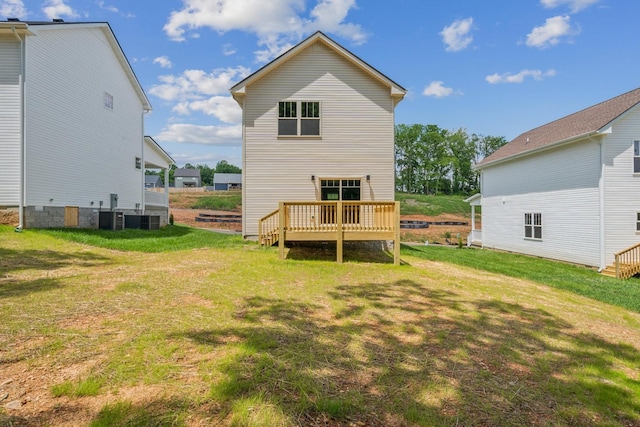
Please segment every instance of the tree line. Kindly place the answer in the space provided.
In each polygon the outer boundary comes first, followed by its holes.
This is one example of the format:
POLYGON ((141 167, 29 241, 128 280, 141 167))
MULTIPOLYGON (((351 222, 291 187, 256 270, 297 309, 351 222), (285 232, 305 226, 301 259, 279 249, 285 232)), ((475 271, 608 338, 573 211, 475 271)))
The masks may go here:
POLYGON ((508 142, 504 137, 488 136, 469 134, 463 129, 452 131, 440 128, 436 125, 415 124, 411 125, 399 124, 395 128, 396 190, 401 192, 423 194, 456 194, 469 195, 479 191, 479 175, 473 165, 508 142))
MULTIPOLYGON (((213 185, 213 177, 215 173, 235 173, 239 174, 243 172, 240 167, 230 164, 226 160, 222 160, 217 163, 215 167, 213 168, 205 164, 201 164, 193 165, 187 162, 184 168, 187 169, 198 169, 200 172, 202 185, 213 185)), ((176 169, 178 169, 177 165, 172 165, 169 170, 169 183, 174 182, 174 174, 176 169)), ((164 172, 162 172, 151 170, 144 172, 148 175, 159 175, 164 182, 164 172)))

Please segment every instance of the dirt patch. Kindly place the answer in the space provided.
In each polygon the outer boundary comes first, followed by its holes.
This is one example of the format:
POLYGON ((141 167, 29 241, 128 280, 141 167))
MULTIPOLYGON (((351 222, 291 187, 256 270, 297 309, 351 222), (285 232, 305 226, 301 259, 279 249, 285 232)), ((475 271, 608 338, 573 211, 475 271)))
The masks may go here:
MULTIPOLYGON (((466 222, 468 225, 431 225, 427 228, 421 229, 401 229, 401 240, 404 242, 414 242, 423 243, 427 241, 431 244, 449 244, 456 245, 458 242, 458 236, 462 237, 463 244, 466 244, 467 235, 471 230, 470 219, 463 216, 451 214, 445 214, 436 216, 414 215, 402 215, 400 219, 405 220, 436 222, 466 222)), ((201 209, 177 208, 171 207, 171 213, 174 217, 174 223, 200 228, 224 230, 238 232, 242 232, 242 224, 240 223, 207 222, 195 221, 200 214, 216 214, 220 215, 231 214, 237 214, 237 212, 232 212, 201 209)))
POLYGON ((17 211, 4 210, 0 210, 0 225, 4 225, 17 226, 19 223, 19 215, 17 211))
POLYGON ((198 228, 217 229, 237 232, 241 232, 242 228, 241 222, 209 222, 197 221, 196 218, 202 214, 213 215, 211 214, 220 215, 237 214, 237 212, 231 212, 201 209, 173 208, 172 206, 170 212, 173 216, 175 224, 180 224, 198 228))
POLYGON ((405 220, 435 222, 466 222, 468 225, 436 225, 430 224, 428 228, 420 229, 401 229, 401 240, 404 242, 416 242, 423 243, 427 240, 429 243, 444 244, 452 244, 454 245, 458 243, 458 237, 459 235, 465 245, 467 237, 471 230, 470 219, 461 215, 449 214, 444 214, 436 216, 414 215, 402 215, 400 220, 405 220))

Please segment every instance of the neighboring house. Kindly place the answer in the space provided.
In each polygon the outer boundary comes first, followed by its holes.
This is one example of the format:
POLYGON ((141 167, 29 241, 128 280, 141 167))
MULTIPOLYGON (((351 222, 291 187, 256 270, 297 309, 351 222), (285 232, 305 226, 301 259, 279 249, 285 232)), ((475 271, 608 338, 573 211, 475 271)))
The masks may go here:
POLYGON ((154 188, 163 187, 162 179, 157 175, 145 175, 145 187, 148 188, 154 188))
POLYGON ((215 173, 213 178, 214 190, 217 191, 240 190, 242 187, 242 174, 224 173, 215 173))
POLYGON ((175 188, 180 188, 201 187, 201 175, 199 169, 191 169, 179 168, 174 171, 174 178, 175 188))
POLYGON ((640 89, 636 89, 522 134, 479 163, 477 167, 481 173, 482 243, 484 247, 500 249, 603 268, 613 263, 615 253, 640 242, 640 163, 640 89))
POLYGON ((258 236, 258 220, 278 208, 281 201, 355 201, 394 201, 394 108, 403 99, 406 90, 322 33, 317 32, 231 88, 230 93, 243 109, 243 142, 242 185, 243 233, 245 237, 258 236))
MULTIPOLYGON (((61 20, 50 22, 27 22, 11 19, 0 23, 0 208, 18 210, 20 227, 74 227, 97 228, 100 211, 113 207, 124 214, 146 212, 144 174, 148 156, 155 157, 154 167, 166 168, 172 161, 169 156, 155 156, 156 144, 145 142, 143 120, 151 106, 108 23, 66 23, 61 20)), ((168 207, 166 203, 163 207, 153 206, 154 213, 163 213, 166 221, 168 207)))

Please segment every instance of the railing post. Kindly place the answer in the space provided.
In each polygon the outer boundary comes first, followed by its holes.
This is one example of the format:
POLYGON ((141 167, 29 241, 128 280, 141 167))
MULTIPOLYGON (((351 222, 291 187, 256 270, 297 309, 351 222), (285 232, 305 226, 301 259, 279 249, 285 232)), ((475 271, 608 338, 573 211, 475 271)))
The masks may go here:
POLYGON ((336 231, 337 235, 336 239, 337 263, 343 263, 343 205, 341 201, 338 201, 336 207, 337 210, 336 215, 336 225, 337 229, 336 231))
POLYGON ((286 207, 284 202, 279 202, 279 256, 281 260, 285 259, 285 217, 286 219, 285 211, 286 207))
POLYGON ((396 200, 394 208, 394 225, 393 223, 394 231, 394 265, 400 265, 400 202, 396 200))
POLYGON ((615 270, 616 278, 619 279, 620 277, 620 269, 619 260, 619 256, 617 253, 615 256, 615 270))

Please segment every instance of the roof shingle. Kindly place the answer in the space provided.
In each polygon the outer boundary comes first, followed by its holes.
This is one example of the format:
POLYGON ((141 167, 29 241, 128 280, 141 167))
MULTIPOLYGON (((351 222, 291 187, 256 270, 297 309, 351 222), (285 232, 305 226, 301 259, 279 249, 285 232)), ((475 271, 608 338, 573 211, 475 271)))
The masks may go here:
POLYGON ((610 123, 640 102, 640 88, 638 88, 585 109, 523 133, 480 162, 476 166, 481 167, 519 155, 540 149, 548 146, 602 130, 610 123))

